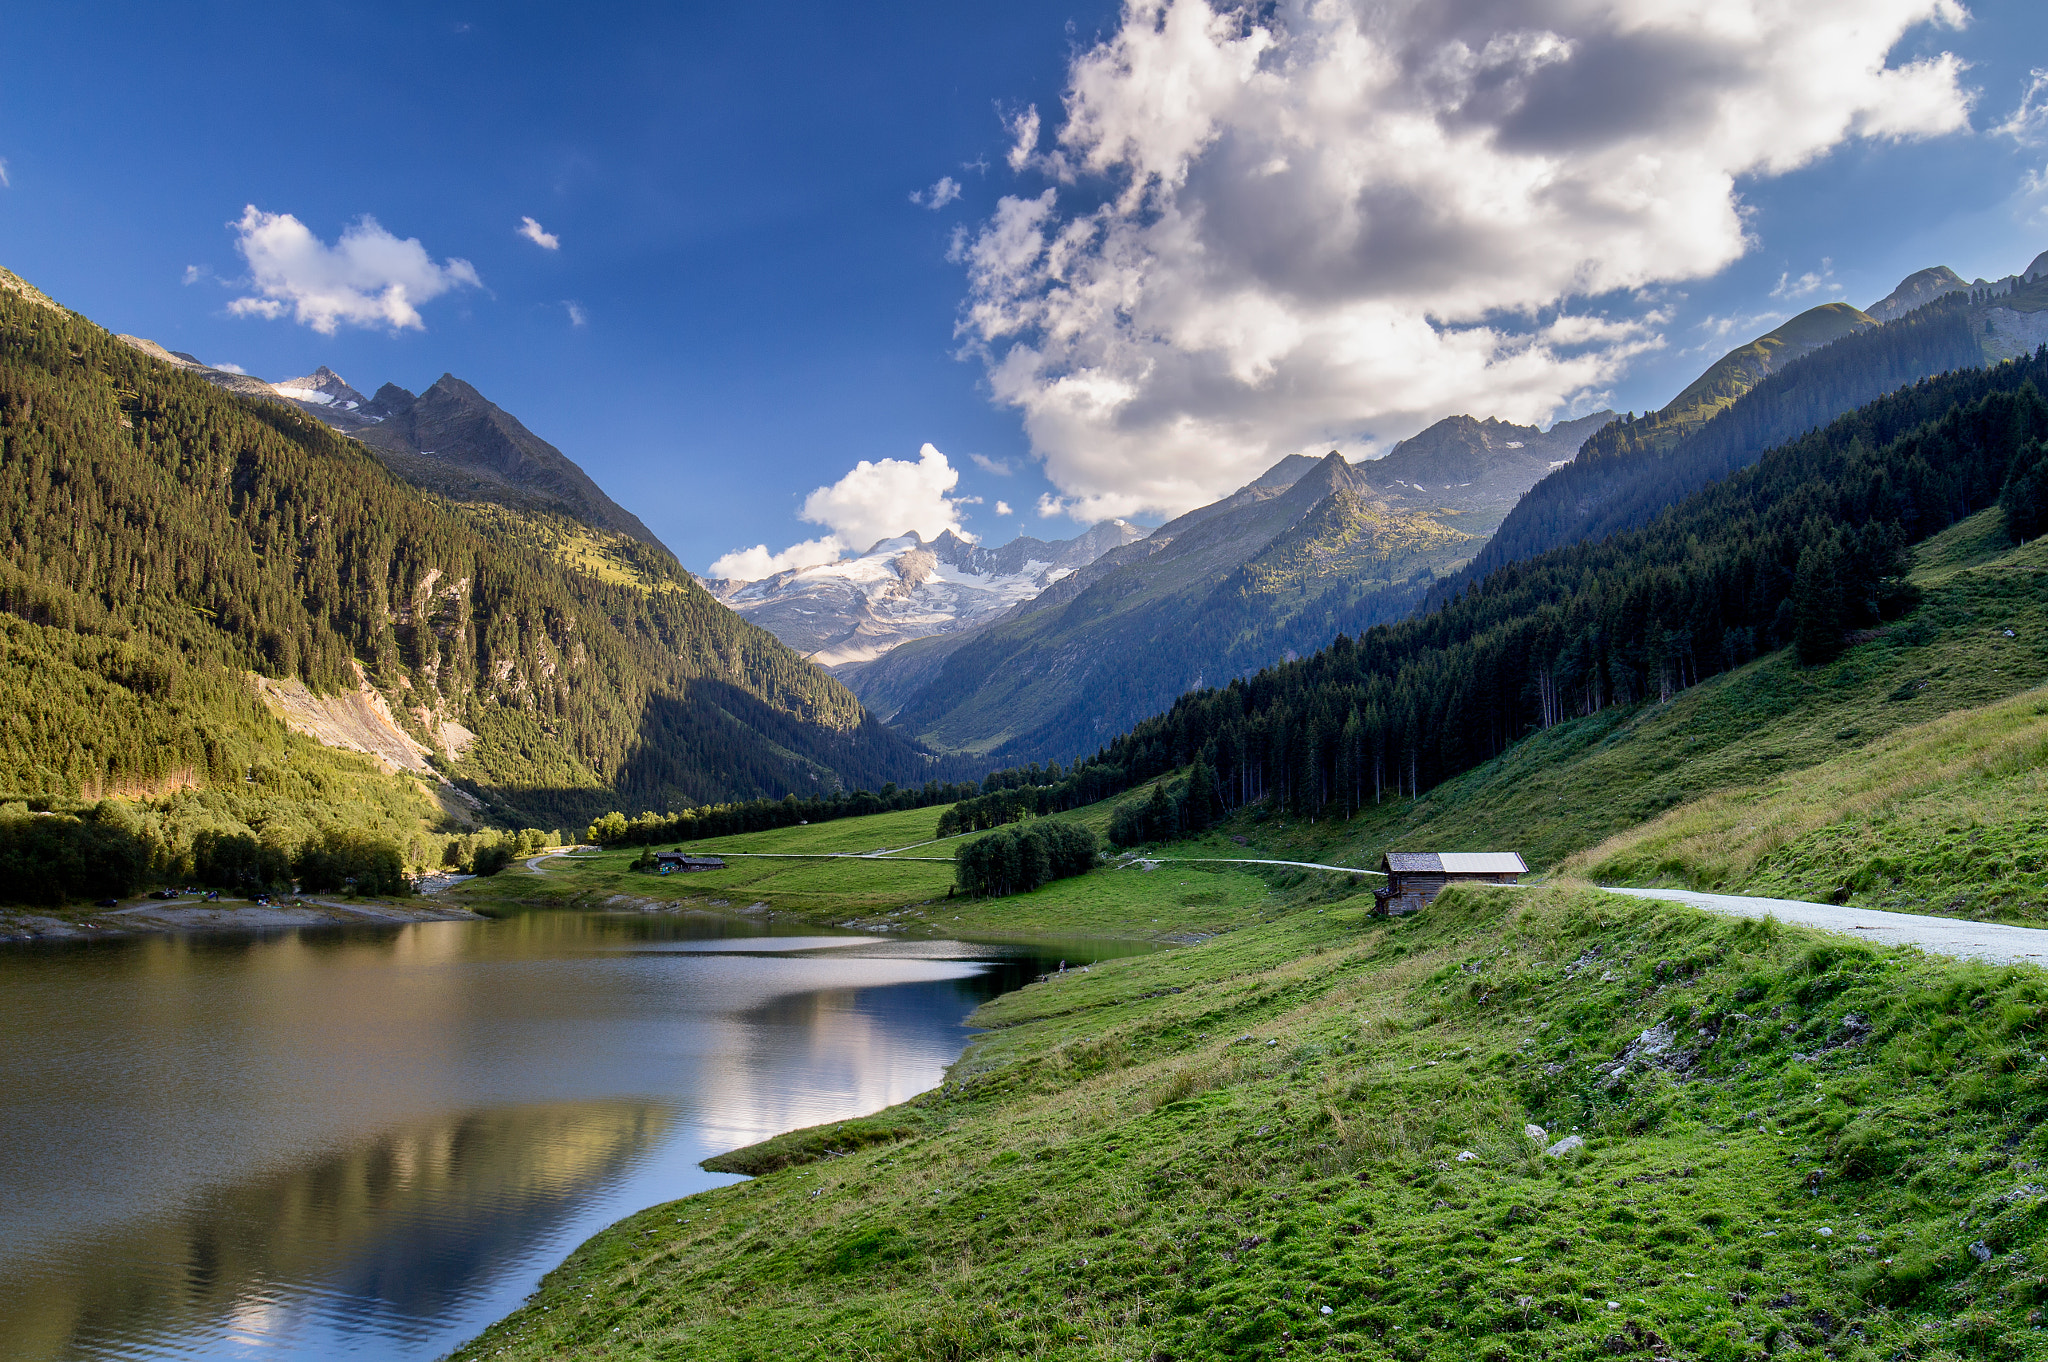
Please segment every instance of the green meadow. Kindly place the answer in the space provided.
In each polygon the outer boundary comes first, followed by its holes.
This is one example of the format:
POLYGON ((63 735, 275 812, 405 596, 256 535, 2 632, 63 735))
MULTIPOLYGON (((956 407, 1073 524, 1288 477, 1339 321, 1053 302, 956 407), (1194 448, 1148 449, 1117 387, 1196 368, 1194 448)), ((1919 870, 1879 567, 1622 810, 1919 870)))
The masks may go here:
POLYGON ((1978 968, 1561 885, 1522 891, 1455 889, 1424 915, 1391 923, 1365 917, 1356 899, 1289 910, 1196 946, 1118 960, 1005 995, 977 1015, 987 1032, 934 1092, 865 1121, 783 1137, 753 1180, 638 1213, 583 1245, 518 1312, 461 1350, 457 1358, 1266 1358, 1309 1354, 1411 1359, 2028 1357, 2048 1353, 2040 1332, 2048 1093, 2041 1043, 2048 985, 2034 970, 1978 968), (1544 1149, 1573 1134, 1584 1143, 1553 1158, 1544 1149))

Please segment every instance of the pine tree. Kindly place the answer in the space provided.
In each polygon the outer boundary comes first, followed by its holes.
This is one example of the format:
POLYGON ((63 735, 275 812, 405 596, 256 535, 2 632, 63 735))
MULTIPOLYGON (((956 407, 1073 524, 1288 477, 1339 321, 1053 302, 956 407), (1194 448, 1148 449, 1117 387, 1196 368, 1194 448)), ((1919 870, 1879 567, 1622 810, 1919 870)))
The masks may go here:
POLYGON ((2048 526, 2048 444, 2037 440, 2023 447, 2016 457, 1999 495, 1999 504, 2005 515, 2007 532, 2017 544, 2038 538, 2048 526))
POLYGON ((1794 647, 1802 664, 1816 665, 1833 660, 1844 650, 1843 592, 1840 580, 1840 556, 1831 537, 1812 543, 1799 555, 1793 590, 1794 647))
POLYGON ((1188 832, 1200 832, 1210 827, 1221 810, 1216 788, 1215 773, 1205 758, 1198 757, 1191 768, 1181 813, 1181 828, 1188 832))

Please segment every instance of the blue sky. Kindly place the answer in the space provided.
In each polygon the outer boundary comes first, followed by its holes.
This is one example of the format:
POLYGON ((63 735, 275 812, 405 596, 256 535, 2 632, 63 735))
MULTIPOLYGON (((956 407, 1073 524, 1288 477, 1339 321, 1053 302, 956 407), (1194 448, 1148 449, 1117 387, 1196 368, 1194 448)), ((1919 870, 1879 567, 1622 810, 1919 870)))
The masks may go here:
MULTIPOLYGON (((698 570, 734 549, 858 537, 890 518, 955 522, 986 540, 1071 534, 1096 513, 1155 517, 1230 486, 1280 452, 1322 444, 1364 455, 1450 409, 1531 419, 1609 396, 1618 407, 1658 406, 1718 352, 1806 305, 1837 298, 1865 305, 1929 263, 1996 278, 2048 248, 2047 118, 2016 121, 2035 67, 2048 67, 2048 6, 1976 3, 1961 26, 1933 0, 1814 0, 1810 32, 1825 53, 1843 46, 1828 24, 1896 26, 1888 64, 1922 76, 1877 95, 1850 70, 1794 76, 1767 51, 1729 49, 1741 79, 1676 67, 1620 131, 1544 105, 1550 74, 1609 80, 1619 101, 1655 53, 1584 18, 1571 0, 1388 8, 1399 33, 1365 33, 1423 73, 1337 110, 1297 102, 1348 48, 1296 6, 1220 27, 1192 0, 1159 12, 1012 1, 1006 5, 560 6, 29 6, 9 15, 9 74, 0 88, 0 262, 101 323, 275 380, 328 364, 366 392, 388 379, 417 391, 452 370, 565 450, 698 570), (1472 161, 1471 178, 1509 183, 1539 154, 1592 177, 1625 134, 1678 159, 1708 145, 1735 174, 1733 197, 1650 213, 1610 249, 1569 213, 1543 218, 1508 255, 1473 214, 1429 202, 1470 186, 1357 167, 1411 130, 1403 100, 1424 101, 1441 129, 1509 150, 1472 161), (251 204, 333 244, 366 214, 440 268, 466 260, 475 276, 417 304, 418 326, 337 321, 332 332, 230 305, 262 294, 234 226, 251 204), (1438 223, 1429 247, 1324 241, 1333 165, 1388 222, 1401 201, 1438 223), (1699 111, 1738 98, 1781 124, 1743 129, 1699 111), (1345 338, 1383 325, 1389 350, 1358 354, 1345 338), (910 200, 945 177, 959 193, 936 210, 910 200), (1443 52, 1477 54, 1446 96, 1443 52), (900 460, 867 482, 847 477, 860 461, 900 460), (559 244, 550 250, 518 232, 529 216, 559 244), (1195 116, 1158 91, 1200 90, 1195 116)), ((1713 182, 1704 172, 1646 183, 1675 200, 1713 182)))

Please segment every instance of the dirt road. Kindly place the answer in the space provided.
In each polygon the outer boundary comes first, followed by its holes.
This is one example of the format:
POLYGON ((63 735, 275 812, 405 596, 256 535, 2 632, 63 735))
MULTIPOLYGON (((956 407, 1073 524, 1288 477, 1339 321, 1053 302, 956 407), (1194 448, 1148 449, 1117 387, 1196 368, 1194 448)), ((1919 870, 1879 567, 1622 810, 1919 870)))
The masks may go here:
POLYGON ((1908 945, 1957 958, 1999 963, 2048 963, 2048 929, 2025 928, 1922 915, 1893 913, 1811 902, 1666 889, 1607 888, 1610 893, 1684 903, 1715 913, 1756 918, 1769 917, 1888 945, 1908 945))

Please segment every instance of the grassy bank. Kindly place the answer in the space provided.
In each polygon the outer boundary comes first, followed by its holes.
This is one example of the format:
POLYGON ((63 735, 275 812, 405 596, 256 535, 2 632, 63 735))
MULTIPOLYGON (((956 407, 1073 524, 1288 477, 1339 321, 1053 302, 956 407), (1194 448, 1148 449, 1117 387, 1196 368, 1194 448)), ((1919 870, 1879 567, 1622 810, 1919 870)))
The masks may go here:
POLYGON ((1957 965, 1560 885, 1528 892, 1456 890, 1423 916, 1390 924, 1366 919, 1357 900, 1296 909, 1195 947, 1117 961, 1006 995, 977 1018, 992 1027, 936 1091, 852 1129, 784 1140, 779 1172, 636 1215, 583 1246, 523 1309, 456 1354, 460 1357, 1224 1358, 1319 1353, 1408 1358, 1813 1355, 1928 1358, 2038 1355, 2043 1221, 2048 1087, 2039 1046, 2048 993, 2038 973, 1957 965), (1587 1141, 1577 1153, 1547 1158, 1526 1124, 1587 1141))
MULTIPOLYGON (((961 838, 919 847, 931 834, 938 811, 919 810, 693 843, 693 853, 731 855, 727 870, 663 876, 631 869, 640 849, 583 853, 544 861, 532 872, 522 864, 493 877, 469 881, 446 894, 447 901, 495 915, 548 907, 593 910, 700 909, 776 914, 822 925, 878 930, 956 933, 982 939, 1082 936, 1190 940, 1270 918, 1292 899, 1265 877, 1228 866, 1113 866, 1027 894, 984 900, 949 897, 954 872, 949 862, 897 858, 745 859, 737 851, 811 856, 906 846, 903 857, 949 856, 961 838)), ((1241 855, 1242 849, 1218 837, 1175 846, 1176 855, 1241 855)), ((1067 815, 1081 821, 1105 821, 1107 808, 1096 806, 1067 815)))

